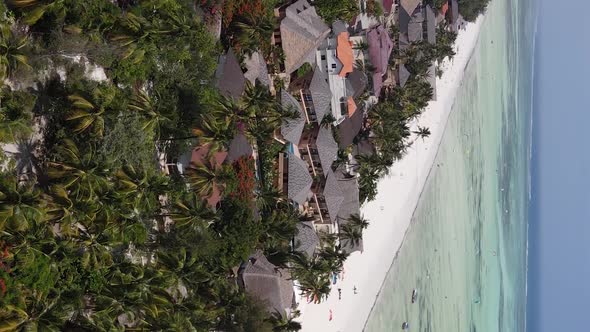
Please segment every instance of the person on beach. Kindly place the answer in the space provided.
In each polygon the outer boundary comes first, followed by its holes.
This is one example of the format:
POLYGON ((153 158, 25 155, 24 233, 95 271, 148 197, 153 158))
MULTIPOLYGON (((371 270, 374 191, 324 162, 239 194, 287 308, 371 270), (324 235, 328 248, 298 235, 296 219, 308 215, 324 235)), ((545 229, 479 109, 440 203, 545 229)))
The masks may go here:
POLYGON ((357 289, 355 285, 353 288, 353 293, 356 294, 357 294, 357 289))
POLYGON ((329 311, 329 321, 332 321, 333 317, 333 313, 331 309, 329 311))
POLYGON ((341 288, 338 288, 338 292, 339 300, 341 300, 342 291, 341 288))

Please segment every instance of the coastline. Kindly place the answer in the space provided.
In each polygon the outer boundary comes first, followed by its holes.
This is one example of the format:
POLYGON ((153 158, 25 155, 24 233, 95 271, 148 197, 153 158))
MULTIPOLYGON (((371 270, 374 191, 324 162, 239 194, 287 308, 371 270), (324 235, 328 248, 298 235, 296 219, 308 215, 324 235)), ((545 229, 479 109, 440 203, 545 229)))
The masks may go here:
POLYGON ((343 277, 334 285, 328 298, 320 304, 308 304, 303 302, 299 305, 302 315, 298 320, 302 322, 302 331, 361 331, 364 327, 382 287, 384 281, 403 243, 406 234, 411 224, 411 220, 434 163, 458 89, 462 84, 463 75, 477 43, 480 29, 485 18, 481 15, 475 23, 467 24, 465 30, 460 30, 455 46, 456 54, 452 62, 447 60, 443 65, 444 74, 437 82, 437 101, 431 101, 420 118, 411 125, 414 130, 418 125, 430 128, 431 136, 425 140, 417 139, 403 159, 393 165, 388 176, 382 179, 378 185, 378 194, 375 200, 362 207, 362 213, 371 223, 364 233, 364 253, 352 253, 345 263, 343 277), (342 289, 342 300, 338 299, 338 288, 342 289), (384 257, 381 253, 396 253, 384 257), (355 286, 358 291, 357 295, 352 292, 355 286), (332 312, 332 321, 328 320, 332 312))

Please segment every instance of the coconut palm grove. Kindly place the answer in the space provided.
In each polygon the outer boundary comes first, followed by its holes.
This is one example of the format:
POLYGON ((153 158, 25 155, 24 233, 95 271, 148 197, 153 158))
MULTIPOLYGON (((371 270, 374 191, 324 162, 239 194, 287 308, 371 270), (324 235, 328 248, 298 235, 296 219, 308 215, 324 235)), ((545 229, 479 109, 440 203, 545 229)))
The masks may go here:
MULTIPOLYGON (((432 63, 454 55, 452 46, 457 34, 443 23, 436 28, 437 44, 414 40, 407 48, 390 50, 385 67, 395 71, 403 65, 409 76, 404 85, 384 83, 380 91, 356 90, 354 103, 361 120, 349 143, 341 143, 345 134, 330 112, 320 120, 303 122, 307 115, 295 106, 302 98, 289 87, 312 76, 313 67, 307 64, 285 72, 291 56, 272 39, 283 17, 278 13, 295 1, 279 0, 7 0, 0 3, 0 331, 299 331, 296 309, 285 311, 251 289, 244 271, 266 268, 274 277, 296 284, 297 296, 320 303, 332 287, 331 276, 340 272, 351 248, 362 244, 362 232, 369 224, 357 210, 339 217, 339 228, 310 233, 305 227, 314 223, 314 215, 303 210, 288 193, 297 185, 283 174, 291 145, 282 128, 301 120, 298 134, 315 133, 330 133, 337 146, 335 155, 323 172, 308 174, 310 184, 328 186, 334 171, 338 180, 354 179, 357 205, 376 197, 376 183, 417 139, 429 139, 429 128, 410 129, 408 123, 418 117, 434 94, 428 79, 432 63), (303 233, 315 241, 310 250, 299 250, 303 233), (249 68, 256 58, 264 75, 249 68)), ((380 1, 369 0, 363 9, 354 1, 321 0, 313 3, 327 27, 335 21, 350 21, 362 11, 375 18, 385 15, 380 1)), ((366 85, 372 87, 376 64, 358 62, 350 70, 365 78, 366 85)), ((400 33, 397 26, 384 24, 387 37, 397 44, 400 33)), ((481 12, 488 1, 473 1, 465 10, 481 12)), ((369 52, 369 44, 353 44, 353 52, 369 52)), ((425 1, 440 10, 446 1, 425 1)), ((464 12, 465 18, 478 16, 464 12)))

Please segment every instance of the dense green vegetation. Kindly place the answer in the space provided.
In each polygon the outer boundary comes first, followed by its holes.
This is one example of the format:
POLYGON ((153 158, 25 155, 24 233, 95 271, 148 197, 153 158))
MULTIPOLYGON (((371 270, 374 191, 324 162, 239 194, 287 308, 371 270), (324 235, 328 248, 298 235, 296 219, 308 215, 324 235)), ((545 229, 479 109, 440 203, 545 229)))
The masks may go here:
POLYGON ((322 19, 330 25, 332 23, 337 20, 342 20, 345 22, 349 22, 356 16, 361 12, 358 6, 358 2, 355 0, 318 0, 313 3, 316 8, 317 13, 322 17, 322 19))
POLYGON ((484 13, 490 0, 458 0, 459 8, 460 13, 466 21, 472 22, 476 20, 479 15, 484 13))

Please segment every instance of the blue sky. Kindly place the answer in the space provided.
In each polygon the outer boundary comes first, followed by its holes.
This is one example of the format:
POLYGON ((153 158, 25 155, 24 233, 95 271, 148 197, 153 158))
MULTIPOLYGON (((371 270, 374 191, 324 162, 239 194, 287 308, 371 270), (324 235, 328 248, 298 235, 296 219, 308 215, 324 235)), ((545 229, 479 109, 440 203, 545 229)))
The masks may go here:
POLYGON ((531 209, 529 253, 529 303, 527 321, 529 332, 557 331, 580 332, 590 331, 590 106, 590 0, 537 0, 540 4, 540 12, 536 51, 533 167, 533 203, 531 209))

